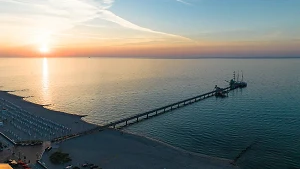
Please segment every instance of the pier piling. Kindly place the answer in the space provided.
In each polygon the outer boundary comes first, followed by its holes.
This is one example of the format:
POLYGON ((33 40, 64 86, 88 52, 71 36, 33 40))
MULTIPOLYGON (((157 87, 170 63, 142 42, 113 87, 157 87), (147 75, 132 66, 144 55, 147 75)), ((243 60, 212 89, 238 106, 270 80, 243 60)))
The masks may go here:
MULTIPOLYGON (((226 92, 228 96, 228 91, 234 90, 238 88, 243 88, 247 86, 248 85, 244 82, 237 86, 232 86, 221 89, 216 90, 200 95, 174 103, 169 105, 152 110, 148 111, 147 112, 138 114, 128 117, 112 122, 109 123, 105 125, 96 127, 90 130, 82 132, 75 134, 59 137, 51 140, 51 142, 55 142, 60 141, 79 136, 89 134, 95 132, 105 130, 103 129, 111 127, 115 129, 117 128, 120 129, 135 123, 149 119, 149 117, 157 116, 163 114, 167 112, 170 112, 174 110, 197 102, 213 96, 217 96, 218 92, 226 92), (139 118, 143 118, 140 121, 139 118)), ((240 155, 233 161, 236 162, 237 160, 241 155, 240 155)), ((248 148, 244 151, 246 151, 250 148, 248 148)))
MULTIPOLYGON (((216 95, 217 90, 213 90, 215 91, 210 92, 194 97, 175 103, 159 108, 143 113, 139 114, 116 121, 103 126, 101 127, 111 127, 115 128, 116 126, 117 125, 126 122, 126 125, 124 126, 127 126, 134 123, 139 123, 137 122, 142 121, 145 119, 149 119, 149 115, 151 118, 151 113, 153 117, 155 112, 155 116, 166 113, 167 112, 172 111, 177 109, 197 102, 216 95), (136 119, 136 121, 129 124, 128 121, 134 120, 132 119, 136 119), (144 117, 143 120, 139 120, 140 117, 144 117)), ((224 92, 228 92, 237 88, 225 87, 227 88, 220 89, 224 92)))

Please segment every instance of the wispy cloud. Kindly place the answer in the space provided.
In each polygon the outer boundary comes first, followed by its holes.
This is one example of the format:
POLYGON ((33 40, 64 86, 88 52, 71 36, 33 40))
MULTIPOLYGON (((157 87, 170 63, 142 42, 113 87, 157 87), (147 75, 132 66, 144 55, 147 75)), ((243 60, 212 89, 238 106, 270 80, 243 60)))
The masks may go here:
POLYGON ((128 21, 122 18, 107 10, 100 10, 102 11, 98 11, 102 14, 98 16, 102 19, 116 23, 126 28, 134 29, 135 30, 147 32, 157 34, 163 35, 171 37, 178 38, 184 40, 193 41, 190 39, 182 36, 166 33, 162 32, 153 30, 139 26, 128 21))
POLYGON ((193 40, 182 36, 164 32, 154 30, 137 25, 117 15, 109 10, 116 0, 113 0, 50 0, 46 1, 34 0, 0 0, 0 15, 0 21, 7 31, 11 29, 15 32, 27 34, 33 34, 38 32, 49 31, 50 34, 59 33, 63 31, 71 29, 79 25, 83 25, 95 27, 103 27, 103 25, 91 24, 86 24, 89 20, 100 19, 115 23, 125 28, 145 32, 151 33, 173 38, 184 41, 188 41, 192 42, 193 40), (1 7, 13 2, 14 5, 8 5, 12 8, 1 8, 1 7), (21 22, 22 26, 19 25, 21 22))
POLYGON ((186 5, 192 5, 192 4, 183 0, 175 0, 178 2, 182 3, 186 5))

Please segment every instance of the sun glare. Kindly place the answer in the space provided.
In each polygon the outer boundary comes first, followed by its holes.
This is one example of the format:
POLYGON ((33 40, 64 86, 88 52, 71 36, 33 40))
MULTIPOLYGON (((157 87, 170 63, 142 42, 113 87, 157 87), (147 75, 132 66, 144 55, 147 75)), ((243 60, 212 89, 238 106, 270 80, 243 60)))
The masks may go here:
POLYGON ((49 53, 49 49, 48 46, 44 45, 40 47, 39 50, 41 53, 49 53))

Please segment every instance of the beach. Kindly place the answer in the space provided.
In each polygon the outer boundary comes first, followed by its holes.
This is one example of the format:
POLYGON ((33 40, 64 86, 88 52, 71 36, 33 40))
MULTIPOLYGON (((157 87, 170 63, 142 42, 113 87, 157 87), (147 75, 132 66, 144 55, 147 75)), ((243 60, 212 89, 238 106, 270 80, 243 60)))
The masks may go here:
MULTIPOLYGON (((113 129, 105 129, 105 130, 74 138, 52 144, 53 149, 49 152, 45 152, 41 158, 41 162, 46 164, 47 167, 53 169, 64 167, 70 164, 58 165, 60 166, 54 165, 49 161, 49 155, 56 151, 60 151, 71 154, 70 155, 72 162, 70 162, 73 166, 82 164, 88 162, 106 168, 118 169, 119 168, 136 168, 140 169, 155 168, 181 168, 197 169, 201 168, 224 169, 238 168, 230 164, 230 160, 223 159, 206 156, 185 151, 155 140, 141 136, 113 129)), ((21 115, 28 113, 34 118, 29 118, 34 122, 37 120, 35 118, 44 120, 46 126, 64 126, 64 128, 71 128, 70 132, 74 134, 92 129, 97 126, 83 121, 80 116, 49 110, 40 105, 35 104, 25 101, 20 97, 4 92, 0 92, 0 96, 2 108, 2 113, 11 109, 18 108, 12 113, 20 113, 16 110, 22 110, 21 115)), ((15 150, 20 152, 23 156, 32 157, 29 159, 34 159, 37 154, 43 153, 43 148, 38 148, 35 146, 23 148, 15 148, 15 150)), ((0 131, 13 140, 14 139, 10 134, 5 132, 8 130, 17 132, 18 128, 9 124, 5 123, 0 129, 0 131)), ((19 132, 17 136, 25 138, 26 133, 19 132)), ((22 129, 28 125, 23 122, 19 124, 22 129)), ((40 139, 47 140, 47 138, 40 137, 40 139)), ((41 125, 44 123, 39 123, 37 124, 41 125)))
POLYGON ((239 168, 230 164, 230 160, 215 158, 203 155, 201 155, 185 151, 148 138, 112 129, 106 129, 104 131, 68 140, 57 145, 49 152, 45 152, 42 160, 50 169, 59 169, 68 165, 79 166, 85 163, 94 164, 106 169, 121 169, 125 168, 136 169, 192 169, 228 169, 239 168), (62 165, 53 165, 49 160, 49 155, 58 150, 68 154, 69 152, 72 162, 62 165))
POLYGON ((90 124, 85 122, 81 120, 82 116, 74 115, 56 111, 50 110, 45 108, 41 105, 39 105, 25 101, 21 97, 10 94, 8 92, 0 91, 0 99, 1 117, 4 124, 0 129, 0 131, 9 137, 16 142, 32 140, 50 141, 52 139, 66 135, 69 135, 89 130, 96 127, 96 125, 90 124))

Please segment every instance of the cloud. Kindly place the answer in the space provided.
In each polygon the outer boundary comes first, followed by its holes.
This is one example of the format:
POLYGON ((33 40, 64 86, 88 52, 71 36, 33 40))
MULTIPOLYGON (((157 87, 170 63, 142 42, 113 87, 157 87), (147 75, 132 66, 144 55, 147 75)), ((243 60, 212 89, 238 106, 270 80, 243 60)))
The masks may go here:
POLYGON ((192 41, 194 41, 190 39, 182 36, 166 33, 158 31, 153 30, 139 26, 128 21, 122 18, 107 10, 101 10, 103 11, 98 11, 102 14, 98 16, 100 17, 98 18, 116 23, 126 28, 132 29, 140 31, 148 32, 151 33, 158 34, 170 37, 182 39, 183 40, 192 41))
MULTIPOLYGON (((45 1, 37 0, 0 0, 0 18, 1 26, 0 31, 5 32, 6 31, 16 32, 15 39, 26 36, 28 37, 23 39, 27 39, 34 34, 47 32, 47 34, 53 34, 62 32, 73 28, 79 25, 83 25, 95 27, 104 25, 85 24, 86 22, 95 19, 100 19, 115 23, 125 28, 145 32, 151 33, 173 38, 184 41, 192 41, 191 39, 178 35, 158 31, 143 27, 130 22, 117 15, 109 10, 115 2, 114 0, 49 0, 45 1)), ((35 43, 33 39, 30 43, 35 43)))
POLYGON ((186 5, 192 5, 192 4, 187 2, 183 0, 175 0, 178 2, 182 3, 186 5))
MULTIPOLYGON (((192 41, 194 41, 190 39, 185 37, 168 33, 152 30, 151 29, 142 27, 128 21, 124 19, 110 11, 106 9, 100 8, 99 11, 97 18, 101 18, 101 19, 105 20, 118 24, 123 27, 140 31, 146 32, 163 35, 166 36, 176 38, 178 38, 182 40, 192 41)), ((104 3, 108 4, 111 7, 114 2, 114 0, 104 0, 104 3)))

